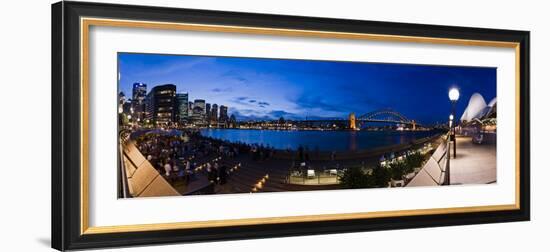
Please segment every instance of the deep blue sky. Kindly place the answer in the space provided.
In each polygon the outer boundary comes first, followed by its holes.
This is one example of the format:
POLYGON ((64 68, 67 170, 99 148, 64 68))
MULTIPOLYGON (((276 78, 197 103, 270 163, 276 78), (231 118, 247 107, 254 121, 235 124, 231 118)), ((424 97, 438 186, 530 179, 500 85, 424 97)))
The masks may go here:
POLYGON ((382 108, 391 108, 402 113, 409 118, 425 124, 446 121, 450 111, 450 105, 447 93, 452 86, 459 88, 461 94, 457 107, 457 113, 459 117, 465 108, 471 95, 476 92, 480 93, 488 102, 496 96, 496 68, 444 66, 324 61, 192 56, 119 53, 119 89, 130 97, 133 82, 142 82, 148 84, 148 92, 153 86, 170 83, 177 85, 177 92, 189 92, 189 100, 204 99, 209 103, 229 106, 229 113, 234 113, 238 119, 265 118, 278 118, 301 119, 306 117, 347 117, 351 111, 359 115, 382 108))

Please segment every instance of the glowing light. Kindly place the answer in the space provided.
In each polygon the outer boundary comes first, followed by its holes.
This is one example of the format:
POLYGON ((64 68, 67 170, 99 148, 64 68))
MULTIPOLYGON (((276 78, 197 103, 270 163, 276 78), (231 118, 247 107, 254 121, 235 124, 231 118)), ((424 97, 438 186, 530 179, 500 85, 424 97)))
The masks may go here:
POLYGON ((449 99, 452 101, 457 101, 459 98, 460 94, 458 89, 456 88, 451 88, 449 91, 448 96, 449 94, 449 99))

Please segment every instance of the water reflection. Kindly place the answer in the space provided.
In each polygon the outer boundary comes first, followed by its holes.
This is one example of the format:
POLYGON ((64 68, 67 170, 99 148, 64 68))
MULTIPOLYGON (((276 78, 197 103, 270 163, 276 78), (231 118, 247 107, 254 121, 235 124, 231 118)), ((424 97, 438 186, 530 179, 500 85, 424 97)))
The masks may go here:
POLYGON ((357 149, 357 131, 350 131, 349 138, 349 150, 354 151, 358 150, 357 149))
POLYGON ((300 145, 311 150, 328 151, 355 151, 411 142, 417 139, 437 134, 437 132, 431 131, 346 131, 294 131, 272 130, 262 130, 220 129, 202 129, 201 134, 205 136, 216 138, 233 142, 241 142, 249 144, 258 144, 273 147, 277 149, 289 149, 296 150, 300 145))

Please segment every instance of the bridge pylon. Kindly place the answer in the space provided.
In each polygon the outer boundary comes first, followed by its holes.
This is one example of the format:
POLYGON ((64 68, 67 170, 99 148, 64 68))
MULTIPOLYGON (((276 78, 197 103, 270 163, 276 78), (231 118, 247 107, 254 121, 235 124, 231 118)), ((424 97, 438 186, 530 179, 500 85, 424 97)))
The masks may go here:
POLYGON ((356 122, 356 118, 355 113, 351 112, 353 113, 350 113, 349 118, 349 125, 350 129, 355 130, 357 129, 356 122))

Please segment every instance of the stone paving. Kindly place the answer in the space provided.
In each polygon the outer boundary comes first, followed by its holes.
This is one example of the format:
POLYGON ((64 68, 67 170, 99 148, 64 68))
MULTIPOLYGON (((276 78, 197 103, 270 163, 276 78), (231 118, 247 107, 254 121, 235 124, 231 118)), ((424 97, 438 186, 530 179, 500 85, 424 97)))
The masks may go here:
MULTIPOLYGON (((474 144, 471 137, 463 136, 457 136, 456 158, 453 158, 452 144, 451 143, 450 174, 451 185, 470 184, 487 184, 496 182, 496 143, 494 140, 481 144, 474 144)), ((407 186, 409 187, 420 186, 438 186, 444 184, 444 177, 446 170, 445 161, 446 163, 446 154, 439 162, 435 161, 433 155, 430 159, 407 186)), ((434 153, 436 160, 439 160, 439 156, 434 153)), ((494 139, 494 135, 486 138, 494 139)))
POLYGON ((476 144, 472 143, 471 137, 457 136, 457 150, 456 159, 453 159, 451 151, 450 170, 450 174, 451 184, 478 184, 495 183, 497 178, 496 175, 496 143, 476 144))

